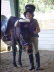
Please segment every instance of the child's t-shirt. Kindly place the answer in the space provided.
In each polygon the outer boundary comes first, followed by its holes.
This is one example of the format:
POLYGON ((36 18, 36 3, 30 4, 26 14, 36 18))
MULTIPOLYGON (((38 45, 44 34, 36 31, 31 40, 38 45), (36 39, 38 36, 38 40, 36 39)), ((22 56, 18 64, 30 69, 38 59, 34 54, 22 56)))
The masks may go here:
POLYGON ((38 33, 34 33, 34 31, 36 31, 37 26, 38 28, 38 23, 36 19, 32 19, 30 22, 29 27, 30 33, 31 31, 31 36, 34 37, 39 37, 38 33))

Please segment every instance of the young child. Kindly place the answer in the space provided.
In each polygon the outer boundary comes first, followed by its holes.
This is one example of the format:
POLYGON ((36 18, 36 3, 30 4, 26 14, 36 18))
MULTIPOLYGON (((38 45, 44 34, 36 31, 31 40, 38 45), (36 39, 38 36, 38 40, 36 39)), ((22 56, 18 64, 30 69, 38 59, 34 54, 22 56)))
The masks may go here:
MULTIPOLYGON (((39 37, 38 33, 40 32, 40 28, 38 23, 36 19, 32 18, 34 17, 35 6, 30 4, 29 4, 25 6, 26 11, 24 12, 24 16, 28 19, 30 20, 29 29, 31 33, 31 40, 33 44, 35 49, 35 53, 36 63, 36 70, 42 70, 42 68, 40 68, 40 56, 38 48, 38 37, 39 37)), ((31 61, 32 63, 32 60, 31 61)), ((31 70, 32 70, 32 69, 31 68, 31 70)))

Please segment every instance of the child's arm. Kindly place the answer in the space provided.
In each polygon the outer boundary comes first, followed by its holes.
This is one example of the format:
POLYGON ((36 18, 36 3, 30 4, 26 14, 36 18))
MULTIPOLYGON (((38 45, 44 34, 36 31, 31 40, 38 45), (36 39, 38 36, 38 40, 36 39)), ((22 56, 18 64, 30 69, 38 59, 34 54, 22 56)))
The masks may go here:
POLYGON ((17 20, 14 25, 14 27, 20 26, 19 25, 19 21, 17 20))
POLYGON ((36 33, 39 33, 40 32, 40 28, 37 20, 36 21, 36 33))
POLYGON ((39 33, 40 31, 39 23, 36 29, 36 32, 39 33))
POLYGON ((38 23, 36 19, 35 25, 36 23, 36 31, 33 32, 35 33, 39 33, 40 32, 40 28, 38 23))

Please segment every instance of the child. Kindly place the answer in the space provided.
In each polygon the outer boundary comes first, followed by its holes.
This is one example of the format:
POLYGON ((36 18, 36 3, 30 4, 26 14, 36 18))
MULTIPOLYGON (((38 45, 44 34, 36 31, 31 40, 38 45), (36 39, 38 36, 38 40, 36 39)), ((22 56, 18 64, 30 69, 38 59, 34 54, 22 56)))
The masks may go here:
MULTIPOLYGON (((35 6, 30 4, 29 4, 25 6, 26 11, 24 12, 24 16, 28 19, 30 20, 29 29, 31 33, 31 39, 35 49, 35 53, 36 61, 36 70, 41 70, 40 65, 40 56, 38 48, 38 37, 39 37, 38 33, 40 32, 40 28, 36 19, 32 18, 34 17, 35 6)), ((31 59, 31 61, 32 61, 32 60, 31 59)))

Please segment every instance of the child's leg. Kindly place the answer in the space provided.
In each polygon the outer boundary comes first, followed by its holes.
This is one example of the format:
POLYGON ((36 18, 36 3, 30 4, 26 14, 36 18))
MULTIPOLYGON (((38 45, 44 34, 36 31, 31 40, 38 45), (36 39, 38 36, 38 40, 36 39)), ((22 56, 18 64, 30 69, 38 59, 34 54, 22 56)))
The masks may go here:
POLYGON ((35 50, 35 54, 36 62, 36 70, 40 70, 40 56, 38 48, 38 37, 33 37, 32 40, 35 50))
POLYGON ((38 37, 32 37, 32 42, 34 46, 35 54, 38 52, 38 37))
POLYGON ((12 46, 13 58, 13 65, 16 67, 17 66, 16 61, 16 41, 13 35, 11 41, 12 42, 12 46))
POLYGON ((22 65, 21 57, 22 55, 22 46, 19 39, 18 38, 19 48, 19 52, 18 59, 18 63, 21 67, 22 65))

